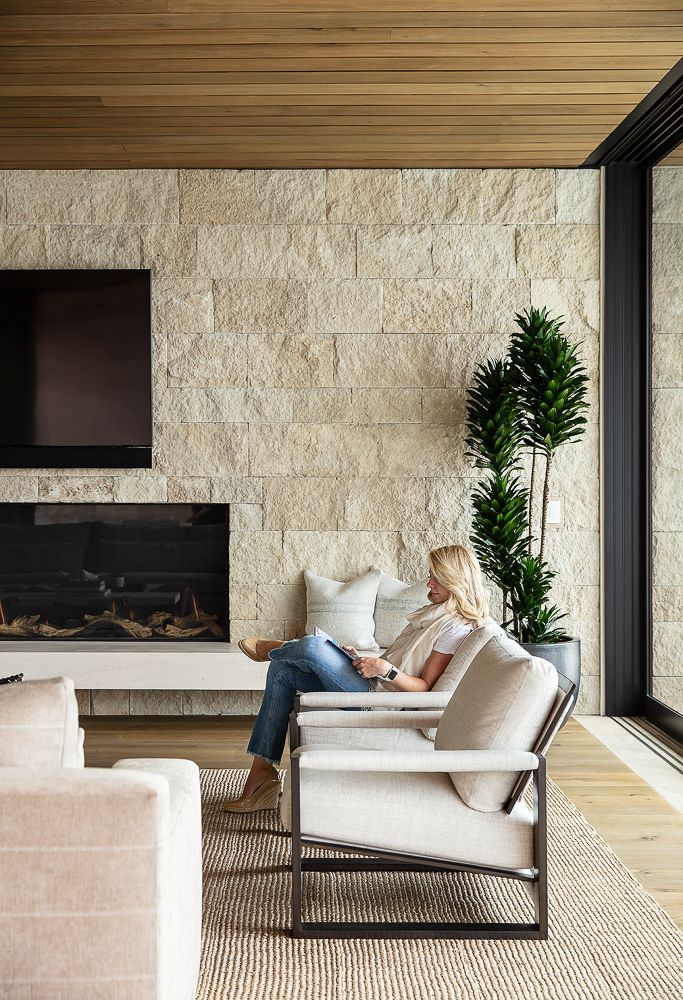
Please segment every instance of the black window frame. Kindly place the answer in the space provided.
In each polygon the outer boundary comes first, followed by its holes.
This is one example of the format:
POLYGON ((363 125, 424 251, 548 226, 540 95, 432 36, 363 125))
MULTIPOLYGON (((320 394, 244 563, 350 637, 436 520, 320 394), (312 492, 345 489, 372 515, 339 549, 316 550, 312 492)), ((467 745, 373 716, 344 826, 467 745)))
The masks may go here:
POLYGON ((583 167, 601 167, 602 195, 602 595, 605 711, 607 715, 644 715, 670 735, 683 742, 683 716, 649 695, 652 660, 652 573, 651 270, 652 167, 683 142, 683 58, 584 163, 583 167))

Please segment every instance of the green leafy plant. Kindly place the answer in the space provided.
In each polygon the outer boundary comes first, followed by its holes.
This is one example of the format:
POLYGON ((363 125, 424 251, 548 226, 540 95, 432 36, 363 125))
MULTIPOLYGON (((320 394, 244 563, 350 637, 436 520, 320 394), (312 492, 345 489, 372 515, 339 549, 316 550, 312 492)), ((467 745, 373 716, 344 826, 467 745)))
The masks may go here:
POLYGON ((562 319, 549 317, 547 309, 531 309, 515 316, 518 329, 512 337, 506 358, 478 365, 467 393, 467 454, 484 474, 473 495, 473 529, 471 539, 485 574, 502 589, 504 624, 522 642, 559 642, 568 638, 558 624, 566 615, 548 600, 555 574, 544 561, 551 471, 556 453, 561 446, 578 439, 584 432, 588 376, 578 357, 578 349, 561 333, 562 319), (534 535, 532 524, 539 463, 544 465, 540 515, 540 541, 534 535), (531 456, 528 487, 525 482, 523 460, 526 454, 531 456), (538 554, 532 551, 538 540, 538 554))

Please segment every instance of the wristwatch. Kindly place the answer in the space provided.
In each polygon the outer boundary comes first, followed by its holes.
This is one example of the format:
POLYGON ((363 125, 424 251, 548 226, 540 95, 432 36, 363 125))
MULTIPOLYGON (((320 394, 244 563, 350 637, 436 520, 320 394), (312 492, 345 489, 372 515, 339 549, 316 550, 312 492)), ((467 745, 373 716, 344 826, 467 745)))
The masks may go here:
POLYGON ((399 673, 399 669, 391 664, 389 671, 383 678, 385 680, 393 681, 399 673))

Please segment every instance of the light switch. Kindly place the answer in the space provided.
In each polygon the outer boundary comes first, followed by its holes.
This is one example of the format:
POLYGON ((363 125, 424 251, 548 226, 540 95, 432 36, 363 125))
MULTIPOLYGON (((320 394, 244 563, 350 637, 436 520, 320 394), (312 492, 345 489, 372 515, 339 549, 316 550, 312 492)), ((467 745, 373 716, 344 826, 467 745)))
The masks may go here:
POLYGON ((558 526, 562 524, 562 501, 559 499, 554 499, 548 501, 547 520, 547 524, 558 526))

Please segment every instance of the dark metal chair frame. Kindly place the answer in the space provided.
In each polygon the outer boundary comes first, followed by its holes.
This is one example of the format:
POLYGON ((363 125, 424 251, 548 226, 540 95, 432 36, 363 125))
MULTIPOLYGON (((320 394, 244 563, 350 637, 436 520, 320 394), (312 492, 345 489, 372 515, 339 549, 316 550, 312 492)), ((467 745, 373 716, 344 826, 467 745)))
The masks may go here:
POLYGON ((292 937, 297 938, 427 938, 546 940, 548 936, 547 853, 547 789, 545 752, 570 709, 575 685, 561 677, 560 685, 564 695, 534 749, 539 762, 536 770, 520 774, 504 810, 510 814, 532 780, 533 786, 534 833, 533 838, 533 867, 529 870, 514 870, 446 861, 439 859, 364 848, 335 841, 321 841, 302 835, 300 819, 300 763, 294 752, 300 745, 299 713, 306 710, 296 697, 289 728, 292 808, 292 937), (534 921, 527 923, 499 922, 468 922, 304 921, 302 907, 303 873, 308 872, 355 872, 464 872, 505 879, 520 880, 530 884, 534 902, 534 921), (324 858, 303 856, 306 848, 359 856, 354 858, 324 858))

